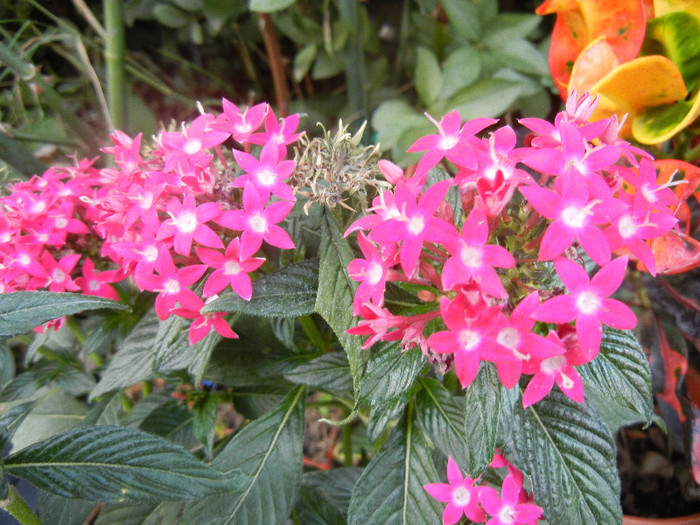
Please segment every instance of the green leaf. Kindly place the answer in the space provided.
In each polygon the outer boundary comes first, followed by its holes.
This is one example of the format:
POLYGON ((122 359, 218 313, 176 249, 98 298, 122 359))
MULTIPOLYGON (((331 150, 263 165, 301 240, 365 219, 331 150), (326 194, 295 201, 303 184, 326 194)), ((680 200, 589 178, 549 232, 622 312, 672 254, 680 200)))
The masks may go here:
POLYGON ((116 353, 109 362, 99 382, 90 394, 90 400, 110 391, 124 388, 145 380, 152 379, 155 375, 153 370, 155 355, 153 351, 153 342, 159 331, 160 321, 152 308, 135 326, 129 334, 119 346, 116 353))
POLYGON ((311 72, 312 79, 317 80, 322 80, 331 78, 341 74, 345 71, 346 65, 345 61, 336 56, 330 56, 326 51, 319 51, 311 72))
POLYGON ((191 431, 193 416, 191 412, 172 398, 170 390, 156 392, 141 400, 128 412, 121 422, 123 426, 131 427, 163 437, 187 449, 196 444, 196 438, 191 431))
POLYGON ((146 502, 196 499, 218 491, 234 490, 242 485, 243 477, 240 472, 231 470, 225 475, 206 465, 183 449, 162 438, 133 429, 114 426, 98 426, 68 430, 27 448, 5 459, 5 468, 9 473, 26 479, 39 488, 60 496, 107 502, 146 502))
POLYGON ((382 343, 372 350, 367 365, 367 370, 361 379, 358 386, 357 407, 373 406, 400 398, 406 400, 410 397, 416 377, 425 363, 425 358, 419 346, 405 352, 401 352, 401 347, 399 342, 382 343))
POLYGON ((189 23, 190 19, 188 15, 173 5, 165 4, 158 4, 153 9, 153 17, 161 24, 169 28, 175 29, 183 27, 189 23))
POLYGON ((493 458, 495 447, 499 445, 499 438, 502 434, 501 430, 513 413, 520 410, 516 405, 518 401, 517 389, 508 390, 504 387, 499 379, 495 366, 489 363, 482 363, 474 382, 467 388, 464 400, 465 422, 464 430, 469 447, 468 464, 469 473, 474 477, 479 475, 493 458))
MULTIPOLYGON (((465 413, 461 399, 457 399, 437 380, 430 378, 421 379, 422 389, 417 393, 416 404, 417 420, 423 430, 430 438, 436 449, 448 456, 455 458, 466 464, 468 459, 474 456, 468 438, 470 431, 466 433, 465 413)), ((470 410, 476 412, 476 408, 470 410)))
POLYGON ((82 424, 83 419, 87 411, 87 407, 60 388, 55 388, 37 402, 28 414, 24 415, 21 423, 16 429, 12 439, 13 453, 65 430, 82 424))
POLYGON ((348 524, 355 525, 380 524, 415 525, 440 523, 442 505, 428 495, 422 486, 428 483, 437 481, 439 477, 432 462, 429 448, 415 423, 410 410, 408 414, 394 430, 380 451, 369 463, 355 485, 348 513, 348 524))
POLYGON ((471 41, 475 41, 479 39, 481 32, 481 28, 478 11, 474 3, 470 0, 443 0, 442 4, 450 24, 459 35, 471 41))
POLYGON ((352 467, 348 468, 336 468, 329 470, 304 473, 298 498, 295 507, 299 522, 305 525, 323 525, 347 523, 347 515, 353 489, 363 470, 359 468, 352 467))
POLYGON ((250 0, 249 6, 251 11, 260 12, 267 12, 267 13, 281 10, 286 8, 294 4, 296 0, 250 0))
POLYGON ((377 441, 386 430, 393 427, 400 418, 409 400, 407 397, 398 397, 375 405, 371 408, 367 425, 367 436, 372 443, 376 443, 377 441))
POLYGON ((315 306, 315 311, 321 315, 336 335, 347 355, 353 380, 353 384, 356 388, 361 375, 364 359, 361 348, 362 342, 359 337, 347 334, 346 330, 355 325, 355 319, 352 314, 351 306, 358 284, 349 277, 347 268, 349 264, 355 257, 347 241, 342 235, 337 222, 329 210, 324 208, 322 223, 318 288, 315 306))
POLYGON ((188 338, 189 321, 179 316, 172 315, 163 321, 158 320, 158 327, 156 335, 152 343, 151 352, 153 355, 153 362, 152 366, 154 375, 164 372, 186 368, 190 365, 193 356, 188 338))
POLYGON ((172 0, 175 5, 180 8, 187 11, 198 11, 204 8, 204 0, 172 0))
POLYGON ((293 63, 293 75, 296 82, 301 82, 311 67, 316 57, 318 48, 317 45, 312 43, 305 46, 295 55, 293 63))
POLYGON ((215 523, 219 525, 273 525, 285 522, 293 506, 301 479, 302 468, 305 387, 300 386, 293 389, 276 408, 265 416, 252 422, 239 431, 214 460, 213 466, 222 471, 237 469, 249 476, 244 486, 238 492, 207 497, 188 505, 182 518, 182 523, 215 523))
POLYGON ((39 491, 39 514, 44 525, 72 525, 85 523, 96 506, 95 502, 65 498, 52 494, 41 491, 39 491))
POLYGON ((541 23, 542 17, 534 14, 516 13, 501 13, 489 20, 484 27, 484 35, 483 42, 490 47, 497 47, 504 42, 524 39, 541 23))
POLYGON ((325 354, 313 359, 307 363, 297 367, 283 376, 288 380, 297 384, 304 384, 316 388, 337 392, 347 391, 351 392, 353 387, 347 355, 341 352, 333 352, 325 354))
POLYGON ((441 99, 449 98, 458 91, 476 81, 479 77, 481 69, 481 62, 480 55, 474 47, 468 45, 459 47, 448 56, 445 62, 442 77, 441 87, 439 97, 441 99))
POLYGON ((0 450, 4 450, 5 445, 9 442, 14 434, 26 417, 33 409, 39 401, 29 401, 9 406, 5 404, 0 404, 0 450))
POLYGON ((510 426, 509 437, 502 449, 507 458, 532 479, 535 502, 544 509, 549 523, 585 523, 608 524, 620 523, 622 518, 620 503, 620 484, 617 467, 615 442, 605 424, 584 404, 576 403, 557 390, 553 390, 546 398, 525 410, 514 410, 508 422, 510 426))
POLYGON ((219 400, 216 394, 207 393, 204 401, 195 405, 193 409, 193 414, 192 429, 194 434, 203 446, 205 454, 208 460, 212 459, 214 439, 214 428, 217 417, 218 402, 219 400))
POLYGON ((461 90, 445 101, 440 101, 431 110, 431 114, 443 114, 452 109, 459 111, 464 121, 479 117, 500 117, 520 95, 521 87, 506 80, 493 78, 480 80, 461 90))
POLYGON ((653 414, 653 397, 651 381, 651 371, 646 355, 633 332, 605 328, 599 354, 593 361, 577 369, 584 383, 584 390, 588 399, 596 410, 610 426, 612 431, 616 431, 620 426, 640 422, 650 422, 653 414), (595 390, 595 398, 588 397, 595 390))
MULTIPOLYGON (((156 505, 137 505, 131 504, 127 505, 119 504, 110 504, 104 506, 98 516, 95 525, 143 525, 156 507, 156 505)), ((174 524, 174 521, 169 522, 174 524)))
POLYGON ((129 310, 129 306, 119 302, 99 297, 68 293, 59 293, 40 291, 22 291, 18 292, 0 294, 0 336, 12 336, 24 333, 53 319, 83 311, 106 308, 124 310, 129 310))
POLYGON ((9 347, 2 343, 0 343, 0 393, 6 385, 15 377, 16 370, 14 357, 9 347))
POLYGON ((119 425, 123 410, 121 397, 118 393, 107 397, 91 407, 83 420, 82 426, 108 425, 119 425))
POLYGON ((548 66, 545 58, 533 44, 528 41, 523 39, 517 40, 508 40, 500 41, 491 48, 492 56, 502 65, 524 73, 543 76, 548 74, 548 66))
POLYGON ((250 301, 245 301, 236 294, 231 293, 212 302, 203 307, 202 312, 237 312, 266 317, 296 317, 313 313, 317 294, 318 278, 317 261, 310 260, 290 265, 274 273, 263 276, 253 284, 253 294, 250 301))
POLYGON ((400 137, 405 130, 416 126, 431 125, 423 115, 419 114, 413 106, 403 99, 395 99, 381 103, 374 112, 371 121, 372 126, 377 132, 377 136, 376 141, 379 142, 383 151, 391 149, 397 146, 400 137))
POLYGON ((434 54, 428 49, 420 46, 417 50, 416 66, 414 76, 415 87, 419 97, 425 106, 432 104, 437 98, 441 88, 441 72, 439 64, 434 54))

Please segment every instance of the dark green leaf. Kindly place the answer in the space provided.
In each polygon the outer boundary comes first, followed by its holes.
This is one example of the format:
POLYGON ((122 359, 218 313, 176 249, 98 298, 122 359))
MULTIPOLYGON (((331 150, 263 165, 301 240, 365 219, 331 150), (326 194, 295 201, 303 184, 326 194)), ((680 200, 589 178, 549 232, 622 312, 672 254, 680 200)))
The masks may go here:
POLYGON ((68 293, 57 293, 41 291, 22 291, 18 292, 0 294, 0 336, 12 336, 24 333, 53 319, 83 311, 106 308, 124 310, 129 310, 128 306, 119 302, 99 297, 68 293))
POLYGON ((612 431, 616 431, 619 426, 640 422, 650 423, 653 412, 653 398, 651 382, 651 372, 646 355, 633 332, 606 328, 603 333, 600 352, 593 361, 577 369, 583 381, 586 398, 610 426, 612 431))
POLYGON ((469 448, 468 467, 469 472, 472 477, 479 475, 492 459, 501 434, 501 428, 509 419, 516 408, 518 397, 516 389, 507 390, 499 380, 495 366, 489 363, 482 363, 478 374, 473 383, 467 388, 464 401, 465 421, 464 431, 469 448))
POLYGON ((516 13, 501 13, 489 20, 485 26, 483 42, 487 45, 492 46, 497 46, 507 41, 513 41, 525 38, 539 25, 542 19, 540 16, 534 14, 516 13))
POLYGON ((357 407, 372 406, 398 398, 409 399, 416 377, 425 363, 425 359, 421 349, 417 346, 412 349, 402 353, 400 344, 396 341, 379 345, 372 349, 367 367, 367 371, 360 381, 358 388, 357 407))
POLYGON ((443 506, 428 495, 422 486, 428 483, 437 481, 439 477, 432 462, 429 448, 409 413, 395 429, 378 454, 372 459, 355 485, 349 509, 348 521, 349 525, 385 524, 408 525, 439 524, 443 506))
MULTIPOLYGON (((119 504, 112 504, 103 506, 94 525, 143 525, 148 518, 155 509, 155 505, 137 505, 131 504, 127 505, 119 504)), ((172 520, 170 523, 174 523, 172 520)))
MULTIPOLYGON (((461 400, 454 398, 441 383, 431 378, 426 378, 421 381, 423 387, 419 392, 416 399, 417 420, 423 430, 430 438, 437 450, 450 457, 457 458, 466 465, 469 459, 473 457, 472 446, 468 441, 469 435, 466 431, 465 414, 461 400)), ((481 463, 482 458, 485 459, 485 454, 480 454, 479 461, 474 463, 481 463)))
POLYGON ((620 485, 617 468, 615 443, 605 424, 584 404, 576 403, 557 390, 553 390, 546 398, 525 410, 514 410, 509 421, 510 425, 509 439, 502 449, 508 459, 532 478, 535 502, 544 509, 549 523, 577 523, 615 524, 621 522, 620 485))
POLYGON ((194 356, 192 350, 188 337, 188 330, 190 322, 179 316, 172 315, 166 319, 158 322, 158 329, 155 337, 152 343, 151 350, 153 357, 153 371, 154 375, 170 371, 187 368, 191 363, 194 356))
POLYGON ((401 416, 408 402, 407 397, 398 397, 391 400, 380 403, 373 406, 370 411, 369 420, 367 424, 367 436, 372 443, 375 443, 387 429, 391 428, 398 420, 401 416))
POLYGON ((293 63, 293 72, 294 78, 297 82, 301 82, 310 69, 317 54, 317 45, 312 43, 305 46, 295 55, 293 63))
POLYGON ((362 472, 361 468, 336 468, 326 471, 307 472, 303 475, 301 487, 295 508, 300 523, 307 525, 325 525, 346 523, 348 510, 353 488, 362 472))
POLYGON ((96 503, 83 500, 66 498, 42 491, 39 491, 39 512, 43 525, 73 525, 85 523, 97 504, 96 503))
POLYGON ((189 410, 172 398, 169 391, 160 391, 152 394, 138 402, 123 419, 121 424, 163 437, 183 447, 188 448, 196 444, 196 439, 191 429, 193 417, 189 410))
POLYGON ((114 394, 107 397, 91 407, 89 411, 86 415, 82 423, 83 426, 108 425, 119 425, 123 410, 121 398, 120 394, 114 394))
POLYGON ((316 299, 318 280, 317 261, 304 261, 286 267, 272 274, 265 275, 253 284, 253 294, 250 301, 245 301, 236 294, 231 293, 207 304, 202 310, 203 313, 210 312, 237 312, 266 317, 296 317, 313 313, 316 299))
POLYGON ((0 404, 0 450, 4 450, 5 445, 9 442, 17 429, 35 406, 38 401, 30 401, 17 404, 10 407, 0 404))
POLYGON ((214 394, 208 394, 202 403, 195 405, 193 409, 193 414, 192 429, 194 434, 203 446, 205 455, 209 461, 212 457, 214 438, 214 427, 217 419, 218 397, 214 394))
POLYGON ((355 325, 351 307, 358 283, 351 279, 348 273, 348 265, 355 257, 346 239, 343 237, 337 222, 328 209, 324 209, 322 223, 318 288, 315 306, 316 312, 320 314, 333 330, 347 355, 355 388, 360 378, 364 359, 361 348, 362 342, 360 337, 347 334, 346 330, 355 325))
POLYGON ((164 439, 134 429, 112 426, 98 426, 68 430, 27 448, 6 458, 5 464, 7 472, 28 480, 39 488, 60 496, 107 502, 141 502, 196 499, 217 491, 234 490, 242 485, 243 477, 239 471, 230 471, 224 475, 201 462, 183 449, 164 439))
POLYGON ((166 4, 158 4, 153 9, 153 15, 159 23, 169 28, 176 29, 185 26, 190 20, 189 16, 181 10, 172 5, 166 4))
POLYGON ((0 393, 3 389, 15 376, 15 362, 14 357, 9 347, 2 343, 0 343, 0 393))
POLYGON ((254 421, 239 431, 214 460, 213 465, 221 471, 242 470, 248 477, 246 484, 237 493, 206 497, 188 506, 182 518, 182 523, 215 523, 219 525, 274 525, 285 522, 293 506, 301 479, 303 439, 305 387, 300 386, 293 389, 277 407, 265 416, 254 421))
POLYGON ((285 374, 285 378, 294 383, 299 384, 305 384, 309 386, 337 392, 344 391, 352 391, 353 387, 348 360, 346 355, 341 352, 332 352, 313 359, 307 363, 300 366, 285 374))
POLYGON ((443 0, 442 4, 449 21, 454 30, 461 36, 471 41, 475 41, 479 38, 481 31, 479 16, 478 11, 474 3, 470 0, 443 0))

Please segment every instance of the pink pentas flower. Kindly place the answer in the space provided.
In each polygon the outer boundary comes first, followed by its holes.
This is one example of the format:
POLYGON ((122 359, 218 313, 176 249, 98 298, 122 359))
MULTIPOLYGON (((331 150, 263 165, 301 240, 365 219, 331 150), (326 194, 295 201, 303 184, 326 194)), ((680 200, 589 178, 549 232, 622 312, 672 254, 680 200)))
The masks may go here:
POLYGON ((622 302, 609 298, 622 283, 628 261, 628 257, 619 257, 606 264, 590 279, 583 268, 574 262, 561 257, 553 262, 556 270, 570 294, 556 296, 541 304, 532 314, 536 320, 551 323, 567 323, 575 320, 579 349, 589 356, 594 356, 598 353, 602 336, 602 324, 621 329, 633 329, 637 322, 635 314, 622 302))
POLYGON ((479 502, 488 515, 493 517, 487 521, 487 525, 522 525, 535 522, 544 512, 542 508, 534 504, 528 503, 520 503, 519 499, 522 486, 522 480, 518 481, 516 478, 509 474, 503 481, 500 499, 496 490, 491 487, 482 487, 479 493, 479 502))
POLYGON ((610 200, 590 199, 587 185, 580 176, 572 175, 565 178, 560 195, 538 186, 521 186, 520 190, 532 206, 543 216, 553 220, 542 237, 539 254, 539 260, 544 261, 553 259, 562 253, 577 239, 584 250, 599 266, 607 263, 611 256, 611 251, 606 239, 598 225, 608 223, 609 209, 615 204, 610 200))
POLYGON ((269 108, 265 117, 265 132, 251 134, 248 138, 248 142, 254 144, 263 145, 269 142, 276 144, 278 148, 280 159, 286 155, 286 146, 295 142, 305 133, 296 133, 299 123, 299 114, 293 114, 278 120, 272 108, 269 108))
POLYGON ((384 294, 386 283, 388 264, 381 255, 378 249, 373 246, 361 231, 358 236, 358 243, 365 259, 355 259, 350 262, 348 266, 348 273, 353 280, 361 282, 355 294, 353 302, 353 315, 358 315, 360 312, 360 305, 371 299, 373 303, 379 306, 383 305, 384 294))
POLYGON ((405 317, 394 315, 386 309, 378 305, 372 304, 370 300, 360 305, 360 314, 363 319, 359 321, 357 325, 346 330, 346 333, 353 335, 371 335, 362 346, 363 349, 367 349, 379 341, 394 341, 399 340, 403 337, 404 333, 401 328, 405 323, 405 317))
POLYGON ((483 522, 485 518, 484 512, 479 506, 479 493, 483 488, 475 485, 476 481, 467 475, 463 477, 460 468, 450 456, 448 459, 447 472, 448 483, 431 483, 423 486, 429 495, 441 502, 447 503, 442 516, 442 525, 452 525, 460 521, 463 515, 475 522, 483 522))
POLYGON ((488 222, 484 213, 479 209, 474 208, 470 213, 465 221, 462 230, 461 238, 450 251, 453 255, 446 261, 442 273, 442 285, 448 291, 460 284, 466 284, 471 280, 475 280, 486 292, 495 297, 505 297, 507 294, 494 268, 511 268, 515 266, 514 258, 506 249, 500 246, 485 244, 489 236, 488 222))
POLYGON ((118 271, 110 270, 99 272, 95 271, 95 265, 91 258, 86 258, 83 263, 82 268, 82 276, 76 278, 75 282, 85 295, 97 296, 119 301, 119 297, 116 291, 109 283, 113 283, 119 281, 118 271))
POLYGON ((535 322, 531 315, 539 305, 539 292, 533 292, 521 301, 507 319, 504 315, 498 324, 499 328, 494 338, 486 340, 486 345, 497 345, 505 352, 511 351, 515 359, 506 361, 498 361, 496 364, 499 377, 503 385, 510 390, 518 381, 522 372, 524 364, 532 360, 541 360, 563 354, 565 350, 562 346, 532 332, 535 322))
POLYGON ((176 303, 185 304, 189 301, 189 305, 198 297, 189 287, 201 278, 207 268, 205 264, 192 265, 178 269, 175 265, 169 252, 165 247, 161 247, 159 256, 155 264, 155 269, 159 274, 135 274, 135 280, 141 288, 149 291, 158 292, 155 303, 155 309, 159 319, 164 320, 169 316, 176 303))
POLYGON ((236 339, 238 336, 231 328, 224 318, 227 314, 224 312, 219 312, 201 313, 202 307, 219 297, 217 296, 211 296, 205 303, 195 295, 183 298, 183 306, 173 309, 172 313, 183 318, 192 319, 188 334, 188 338, 191 345, 195 344, 204 338, 213 329, 222 336, 228 338, 236 339))
POLYGON ((190 255, 193 240, 204 246, 215 248, 223 248, 223 243, 218 235, 205 223, 211 220, 215 220, 223 211, 217 202, 206 202, 197 206, 193 195, 189 192, 184 195, 182 203, 175 197, 168 202, 167 209, 170 218, 161 224, 155 240, 161 240, 174 237, 174 246, 176 253, 186 256, 190 255))
POLYGON ((229 133, 238 142, 242 144, 248 141, 249 137, 261 126, 269 108, 266 103, 261 103, 241 111, 235 104, 222 97, 222 106, 223 112, 212 125, 215 129, 223 130, 229 133))
POLYGON ((73 254, 67 255, 56 261, 48 251, 44 251, 41 255, 40 261, 48 276, 47 282, 41 286, 48 286, 50 292, 78 291, 79 287, 73 280, 70 275, 73 269, 82 256, 79 254, 73 254))
POLYGON ((293 201, 282 201, 274 202, 266 206, 267 200, 253 184, 249 182, 245 187, 243 193, 243 210, 232 210, 224 212, 215 222, 231 230, 242 231, 241 240, 240 256, 245 259, 251 257, 262 245, 263 240, 273 246, 285 249, 294 249, 294 244, 289 234, 277 225, 287 217, 294 205, 293 201))
MULTIPOLYGON (((574 367, 590 360, 581 353, 578 348, 566 349, 565 353, 542 359, 535 359, 523 365, 524 372, 533 376, 530 380, 523 394, 523 409, 538 402, 548 394, 556 383, 564 394, 575 402, 584 403, 584 397, 583 384, 580 376, 574 367)), ((553 331, 548 334, 546 339, 551 343, 559 346, 563 349, 566 347, 557 333, 553 331)))
POLYGON ((448 179, 430 187, 421 195, 417 203, 415 197, 404 182, 396 186, 394 204, 401 213, 401 217, 388 219, 373 227, 368 237, 371 241, 379 243, 394 243, 401 242, 399 258, 403 270, 407 276, 413 275, 419 260, 424 241, 446 244, 452 244, 458 236, 456 229, 452 225, 441 219, 433 217, 447 192, 451 183, 448 179))
POLYGON ((240 254, 240 238, 236 237, 230 242, 224 253, 205 248, 197 248, 196 252, 202 262, 215 269, 206 281, 202 294, 207 297, 217 294, 228 285, 241 297, 246 300, 250 300, 252 293, 252 283, 248 274, 256 270, 264 263, 265 259, 256 257, 242 258, 240 254))
POLYGON ((290 186, 283 182, 291 176, 297 164, 292 160, 280 160, 280 153, 275 142, 268 142, 263 147, 258 161, 253 155, 233 149, 234 156, 237 162, 246 173, 236 178, 231 185, 235 187, 242 188, 249 182, 259 190, 263 199, 267 200, 272 193, 281 199, 293 201, 295 197, 290 186))
POLYGON ((414 176, 422 181, 429 170, 436 166, 444 157, 458 166, 470 168, 476 168, 476 160, 469 139, 482 130, 497 122, 497 119, 485 118, 472 119, 463 125, 460 114, 455 110, 445 115, 438 123, 426 112, 426 116, 438 127, 438 134, 424 136, 412 144, 407 151, 411 152, 422 151, 427 151, 420 159, 414 176))
POLYGON ((183 126, 182 132, 161 132, 159 141, 163 149, 167 152, 177 153, 177 155, 172 155, 168 156, 169 162, 166 162, 166 168, 170 162, 181 162, 186 161, 192 165, 201 160, 205 150, 219 145, 229 137, 229 133, 222 131, 218 131, 211 128, 212 116, 207 114, 196 117, 188 127, 183 126))

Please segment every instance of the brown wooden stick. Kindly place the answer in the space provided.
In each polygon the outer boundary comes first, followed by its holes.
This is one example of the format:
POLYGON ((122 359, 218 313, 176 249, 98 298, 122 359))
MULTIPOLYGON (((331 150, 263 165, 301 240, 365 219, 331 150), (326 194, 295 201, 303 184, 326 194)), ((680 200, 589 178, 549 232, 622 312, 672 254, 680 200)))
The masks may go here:
POLYGON ((277 105, 280 116, 284 117, 288 115, 288 109, 289 95, 279 41, 271 19, 268 13, 259 13, 259 23, 271 69, 277 105))

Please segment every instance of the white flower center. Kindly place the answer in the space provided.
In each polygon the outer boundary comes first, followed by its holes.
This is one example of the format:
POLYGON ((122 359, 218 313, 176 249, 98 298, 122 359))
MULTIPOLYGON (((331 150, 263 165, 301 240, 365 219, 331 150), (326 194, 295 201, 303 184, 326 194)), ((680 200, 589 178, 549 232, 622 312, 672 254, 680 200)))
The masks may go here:
POLYGON ((369 268, 367 274, 367 281, 372 285, 376 285, 381 279, 383 274, 383 270, 382 266, 378 263, 372 263, 369 268))
POLYGON ((618 224, 618 229, 620 236, 626 239, 633 236, 637 232, 637 227, 630 215, 624 215, 620 220, 618 224))
POLYGON ((267 232, 267 220, 260 214, 256 214, 250 218, 249 222, 250 226, 254 232, 259 234, 267 232))
POLYGON ((512 349, 516 349, 519 343, 520 338, 519 337, 518 330, 512 327, 506 327, 499 332, 497 338, 497 342, 503 346, 512 349))
POLYGON ((561 217, 564 223, 571 228, 578 229, 584 226, 588 215, 586 208, 580 208, 572 206, 562 210, 561 217))
POLYGON ((469 504, 471 498, 469 492, 466 487, 460 486, 454 490, 452 494, 452 499, 455 505, 463 507, 469 504))
POLYGON ((261 185, 266 186, 270 186, 274 184, 276 180, 276 174, 268 169, 266 169, 257 173, 257 178, 261 185))
POLYGON ((146 247, 146 249, 142 252, 144 260, 149 263, 153 263, 157 260, 158 256, 158 250, 156 246, 152 245, 146 247))
POLYGON ((88 283, 88 289, 91 291, 98 291, 100 287, 100 282, 96 280, 90 280, 88 283))
POLYGON ((230 260, 225 262, 224 267, 223 273, 226 275, 233 275, 237 274, 241 271, 241 267, 238 262, 230 260))
POLYGON ((546 374, 551 374, 554 372, 559 371, 565 362, 565 356, 554 356, 543 360, 540 366, 541 371, 546 374))
POLYGON ((480 249, 469 246, 463 246, 460 252, 460 258, 462 262, 466 267, 471 268, 476 268, 480 266, 482 262, 482 252, 480 249))
POLYGON ((585 291, 578 295, 576 301, 576 305, 580 312, 585 315, 591 315, 597 312, 600 306, 600 302, 598 298, 594 293, 589 291, 585 291))
POLYGON ((66 278, 66 274, 59 268, 54 268, 52 272, 52 280, 56 282, 63 282, 66 278))
POLYGON ((196 215, 192 212, 181 212, 176 220, 176 224, 179 231, 183 233, 191 233, 195 231, 198 225, 198 221, 196 215))
POLYGON ((445 151, 450 150, 458 144, 458 138, 454 134, 450 136, 443 136, 440 141, 439 148, 445 151))
POLYGON ((55 226, 57 229, 61 229, 65 228, 68 224, 68 220, 64 217, 59 217, 55 222, 55 226))
POLYGON ((174 295, 180 293, 180 283, 175 279, 170 279, 165 282, 163 290, 166 294, 170 295, 174 295))
POLYGON ((470 351, 474 349, 481 341, 481 337, 479 333, 472 330, 467 329, 460 332, 459 339, 460 347, 465 350, 470 351))
POLYGON ((515 518, 515 512, 513 508, 509 506, 505 506, 499 511, 498 518, 504 523, 513 523, 515 518))
POLYGON ((185 144, 183 148, 184 153, 188 155, 193 155, 199 152, 202 148, 202 144, 200 140, 195 138, 193 138, 188 140, 185 144))
POLYGON ((408 229, 411 234, 415 236, 419 235, 423 230, 425 226, 424 220, 422 216, 414 216, 408 220, 408 229))

